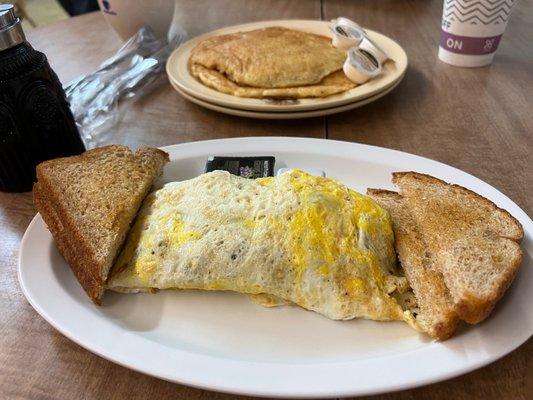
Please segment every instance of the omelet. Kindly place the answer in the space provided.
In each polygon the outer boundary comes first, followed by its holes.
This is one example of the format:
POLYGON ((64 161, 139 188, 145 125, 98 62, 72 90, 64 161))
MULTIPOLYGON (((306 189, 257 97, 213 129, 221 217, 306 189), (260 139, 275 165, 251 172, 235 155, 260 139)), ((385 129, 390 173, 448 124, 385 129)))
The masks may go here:
POLYGON ((346 56, 345 52, 332 46, 330 38, 301 31, 278 27, 270 27, 261 29, 211 37, 200 42, 192 51, 188 62, 190 73, 205 85, 224 93, 240 97, 259 98, 289 98, 324 97, 354 88, 356 84, 347 78, 342 69, 346 56))
POLYGON ((226 290, 252 295, 256 301, 264 305, 293 304, 336 320, 363 318, 375 320, 403 320, 415 325, 412 313, 400 305, 400 299, 409 288, 406 279, 397 268, 394 247, 394 237, 389 214, 370 198, 354 191, 333 179, 311 175, 299 170, 292 170, 279 176, 250 180, 221 171, 214 171, 186 181, 169 183, 147 197, 129 234, 124 247, 116 262, 107 285, 109 289, 122 292, 152 291, 156 289, 181 289, 226 290))

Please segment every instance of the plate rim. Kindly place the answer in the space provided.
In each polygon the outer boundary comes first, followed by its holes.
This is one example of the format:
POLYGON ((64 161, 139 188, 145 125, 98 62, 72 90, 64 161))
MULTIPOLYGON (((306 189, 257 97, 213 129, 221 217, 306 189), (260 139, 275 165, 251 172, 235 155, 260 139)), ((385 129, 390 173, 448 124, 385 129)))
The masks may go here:
POLYGON ((313 118, 336 114, 358 108, 364 106, 380 99, 388 94, 398 87, 403 80, 404 75, 392 85, 382 91, 358 101, 334 107, 314 110, 290 112, 268 112, 239 109, 230 107, 226 107, 199 99, 188 93, 182 91, 169 75, 169 80, 171 87, 179 93, 184 99, 197 105, 212 111, 234 116, 249 118, 279 120, 313 118))
MULTIPOLYGON (((398 70, 396 78, 389 82, 372 90, 353 96, 344 96, 349 92, 365 86, 364 84, 339 94, 317 99, 301 99, 304 103, 289 105, 277 105, 264 103, 261 99, 249 98, 240 98, 219 92, 200 83, 191 75, 186 67, 190 51, 195 44, 211 36, 229 33, 242 30, 248 30, 277 25, 286 25, 295 30, 294 24, 303 24, 316 25, 323 28, 331 23, 329 21, 296 19, 260 21, 223 27, 197 36, 185 42, 171 53, 166 63, 165 68, 168 77, 173 79, 176 84, 185 92, 204 101, 212 103, 216 102, 220 106, 243 109, 252 111, 289 112, 315 110, 323 108, 330 108, 358 101, 384 90, 403 78, 408 67, 408 57, 402 46, 388 36, 373 30, 364 28, 368 35, 382 47, 392 46, 396 49, 399 59, 394 61, 402 67, 398 70), (179 73, 174 73, 173 68, 178 69, 184 62, 186 81, 179 73), (206 94, 188 87, 187 81, 192 83, 197 89, 206 90, 206 94), (187 60, 181 60, 182 55, 187 56, 187 60), (344 97, 335 99, 335 96, 342 96, 344 97)), ((384 79, 383 75, 378 80, 384 79)))
MULTIPOLYGON (((71 335, 69 329, 56 322, 49 314, 32 296, 25 284, 22 268, 24 252, 33 230, 42 221, 38 213, 32 220, 25 232, 21 241, 18 257, 17 275, 23 292, 28 301, 39 314, 58 331, 87 350, 115 363, 140 372, 163 379, 199 388, 237 394, 245 394, 258 396, 291 397, 329 397, 377 394, 417 387, 455 377, 469 372, 491 363, 508 354, 526 342, 531 336, 533 331, 525 333, 509 347, 494 354, 483 354, 484 358, 471 362, 463 363, 460 368, 449 371, 434 374, 415 381, 408 381, 401 384, 386 384, 378 388, 359 390, 355 387, 348 389, 334 389, 328 388, 312 392, 285 390, 259 390, 243 389, 238 387, 215 385, 209 383, 180 378, 151 371, 143 364, 143 367, 123 361, 124 357, 106 354, 98 348, 92 347, 75 336, 71 335)), ((170 152, 172 161, 172 153, 176 147, 178 152, 184 147, 192 147, 201 146, 208 142, 218 144, 222 142, 231 142, 270 141, 274 139, 284 141, 301 142, 305 141, 324 144, 328 141, 332 145, 353 145, 362 149, 366 148, 372 151, 383 151, 403 157, 418 159, 423 162, 433 166, 445 169, 444 174, 449 176, 451 172, 459 173, 474 184, 481 185, 483 189, 493 192, 495 196, 512 205, 512 214, 522 223, 525 232, 523 246, 524 252, 531 251, 531 238, 533 234, 533 223, 525 211, 521 208, 508 197, 493 186, 466 172, 435 160, 405 152, 384 147, 326 139, 287 137, 252 137, 217 139, 176 144, 160 148, 170 152), (526 237, 530 246, 525 248, 526 237)), ((425 351, 426 347, 415 350, 390 356, 379 357, 374 361, 385 360, 392 360, 410 353, 425 351)), ((323 366, 341 366, 358 364, 362 360, 354 360, 349 362, 339 362, 319 364, 313 364, 314 367, 323 366)), ((248 365, 262 363, 241 362, 226 359, 225 363, 242 364, 248 365)), ((196 354, 196 357, 205 358, 216 363, 219 358, 211 356, 207 357, 196 354)), ((302 368, 302 364, 288 365, 302 368)), ((436 346, 428 346, 434 349, 436 346)), ((490 199, 496 202, 494 198, 490 199)), ((273 363, 264 363, 268 365, 273 363)))

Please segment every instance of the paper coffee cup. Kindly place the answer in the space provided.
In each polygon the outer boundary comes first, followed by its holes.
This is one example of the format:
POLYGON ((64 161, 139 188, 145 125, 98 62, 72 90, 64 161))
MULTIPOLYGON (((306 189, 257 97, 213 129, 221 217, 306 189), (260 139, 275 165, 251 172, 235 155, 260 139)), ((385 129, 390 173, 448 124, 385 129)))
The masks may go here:
POLYGON ((486 65, 491 63, 505 29, 514 4, 516 0, 445 0, 444 2, 438 58, 446 63, 463 67, 477 67, 486 65))

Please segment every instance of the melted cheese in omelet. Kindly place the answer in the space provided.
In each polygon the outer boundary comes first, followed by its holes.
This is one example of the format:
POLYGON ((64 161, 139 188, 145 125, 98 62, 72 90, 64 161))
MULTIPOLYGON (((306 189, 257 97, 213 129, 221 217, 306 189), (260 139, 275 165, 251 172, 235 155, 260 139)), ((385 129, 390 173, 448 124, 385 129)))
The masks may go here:
POLYGON ((256 300, 273 306, 279 298, 334 319, 367 318, 377 320, 412 320, 410 313, 402 310, 394 297, 408 287, 405 278, 397 276, 391 221, 388 213, 369 198, 349 189, 335 180, 310 175, 298 170, 293 170, 277 177, 249 180, 221 171, 215 171, 187 181, 171 183, 150 194, 144 203, 108 282, 108 288, 120 291, 144 291, 152 289, 185 289, 230 290, 257 296, 256 300))

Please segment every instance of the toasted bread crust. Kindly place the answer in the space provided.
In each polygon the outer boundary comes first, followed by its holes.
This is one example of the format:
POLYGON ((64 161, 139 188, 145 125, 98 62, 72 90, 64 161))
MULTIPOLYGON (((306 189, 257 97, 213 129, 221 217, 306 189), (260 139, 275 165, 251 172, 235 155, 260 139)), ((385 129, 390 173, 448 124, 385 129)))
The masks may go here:
POLYGON ((68 218, 68 213, 62 212, 60 207, 56 206, 51 194, 51 190, 41 189, 41 183, 34 183, 33 192, 33 198, 34 204, 51 232, 54 238, 59 251, 71 268, 82 287, 95 304, 101 305, 101 299, 104 289, 104 284, 99 276, 93 273, 96 271, 90 265, 92 261, 93 257, 91 257, 92 250, 88 247, 76 228, 68 218))
POLYGON ((506 275, 503 283, 493 297, 486 299, 480 298, 471 293, 465 293, 463 297, 458 301, 456 303, 456 310, 462 320, 470 324, 476 324, 482 321, 488 317, 498 302, 503 296, 512 283, 517 273, 522 261, 522 253, 513 264, 511 271, 506 275))
MULTIPOLYGON (((73 156, 57 158, 45 161, 36 166, 37 180, 39 181, 46 178, 45 172, 47 168, 49 168, 59 164, 77 162, 84 159, 90 159, 101 154, 106 154, 115 151, 132 151, 126 146, 113 144, 88 150, 81 154, 76 156, 73 156)), ((160 157, 165 162, 169 161, 169 154, 157 148, 145 147, 140 147, 134 154, 137 156, 144 156, 148 155, 156 157, 160 157)))
POLYGON ((475 200, 479 201, 495 211, 503 212, 515 226, 516 234, 511 236, 504 236, 507 238, 517 242, 521 242, 523 238, 524 234, 523 228, 520 222, 513 217, 508 211, 499 207, 488 199, 460 185, 448 183, 444 181, 429 175, 412 171, 407 171, 405 172, 393 172, 392 175, 393 176, 392 181, 395 185, 398 185, 401 179, 405 177, 409 177, 413 179, 421 181, 427 184, 437 184, 449 186, 475 200))
MULTIPOLYGON (((65 203, 61 198, 61 193, 54 188, 50 174, 56 166, 87 161, 97 158, 102 155, 118 152, 131 152, 126 146, 112 145, 87 151, 79 156, 68 157, 50 160, 38 165, 36 171, 38 180, 34 187, 33 194, 34 204, 51 231, 60 252, 70 266, 79 282, 94 303, 100 305, 103 292, 105 288, 105 283, 110 266, 103 265, 98 260, 88 237, 82 233, 79 226, 81 221, 75 219, 65 203)), ((163 166, 168 160, 168 154, 158 149, 146 148, 141 148, 133 155, 141 163, 145 161, 154 163, 156 171, 150 183, 137 203, 139 208, 153 181, 161 172, 163 166)), ((120 226, 120 229, 128 229, 132 222, 137 210, 131 210, 133 217, 120 226)), ((118 253, 110 255, 113 260, 118 253)))
MULTIPOLYGON (((514 256, 510 261, 508 269, 500 272, 498 285, 490 295, 481 297, 469 291, 464 291, 459 294, 455 291, 454 296, 456 310, 461 319, 471 324, 478 323, 486 318, 511 284, 517 272, 522 260, 522 254, 520 248, 520 243, 524 234, 521 224, 507 211, 496 206, 493 202, 478 194, 470 190, 459 185, 449 184, 437 178, 424 174, 409 171, 409 172, 394 172, 392 182, 400 186, 403 179, 408 179, 415 180, 429 187, 430 185, 445 186, 451 188, 454 192, 463 196, 485 207, 493 213, 501 213, 502 217, 508 225, 509 230, 508 234, 499 234, 500 237, 512 241, 509 246, 514 247, 514 256)), ((449 288, 451 282, 447 282, 449 288)))
POLYGON ((453 336, 457 329, 459 323, 459 319, 448 290, 440 273, 429 268, 424 257, 425 251, 425 245, 422 240, 415 225, 414 220, 410 221, 408 217, 407 208, 401 195, 396 192, 380 189, 368 189, 367 194, 375 200, 388 211, 392 219, 395 238, 395 248, 408 281, 418 302, 420 313, 417 319, 429 335, 434 338, 443 341, 453 336), (429 301, 425 292, 432 293, 433 297, 429 301))

